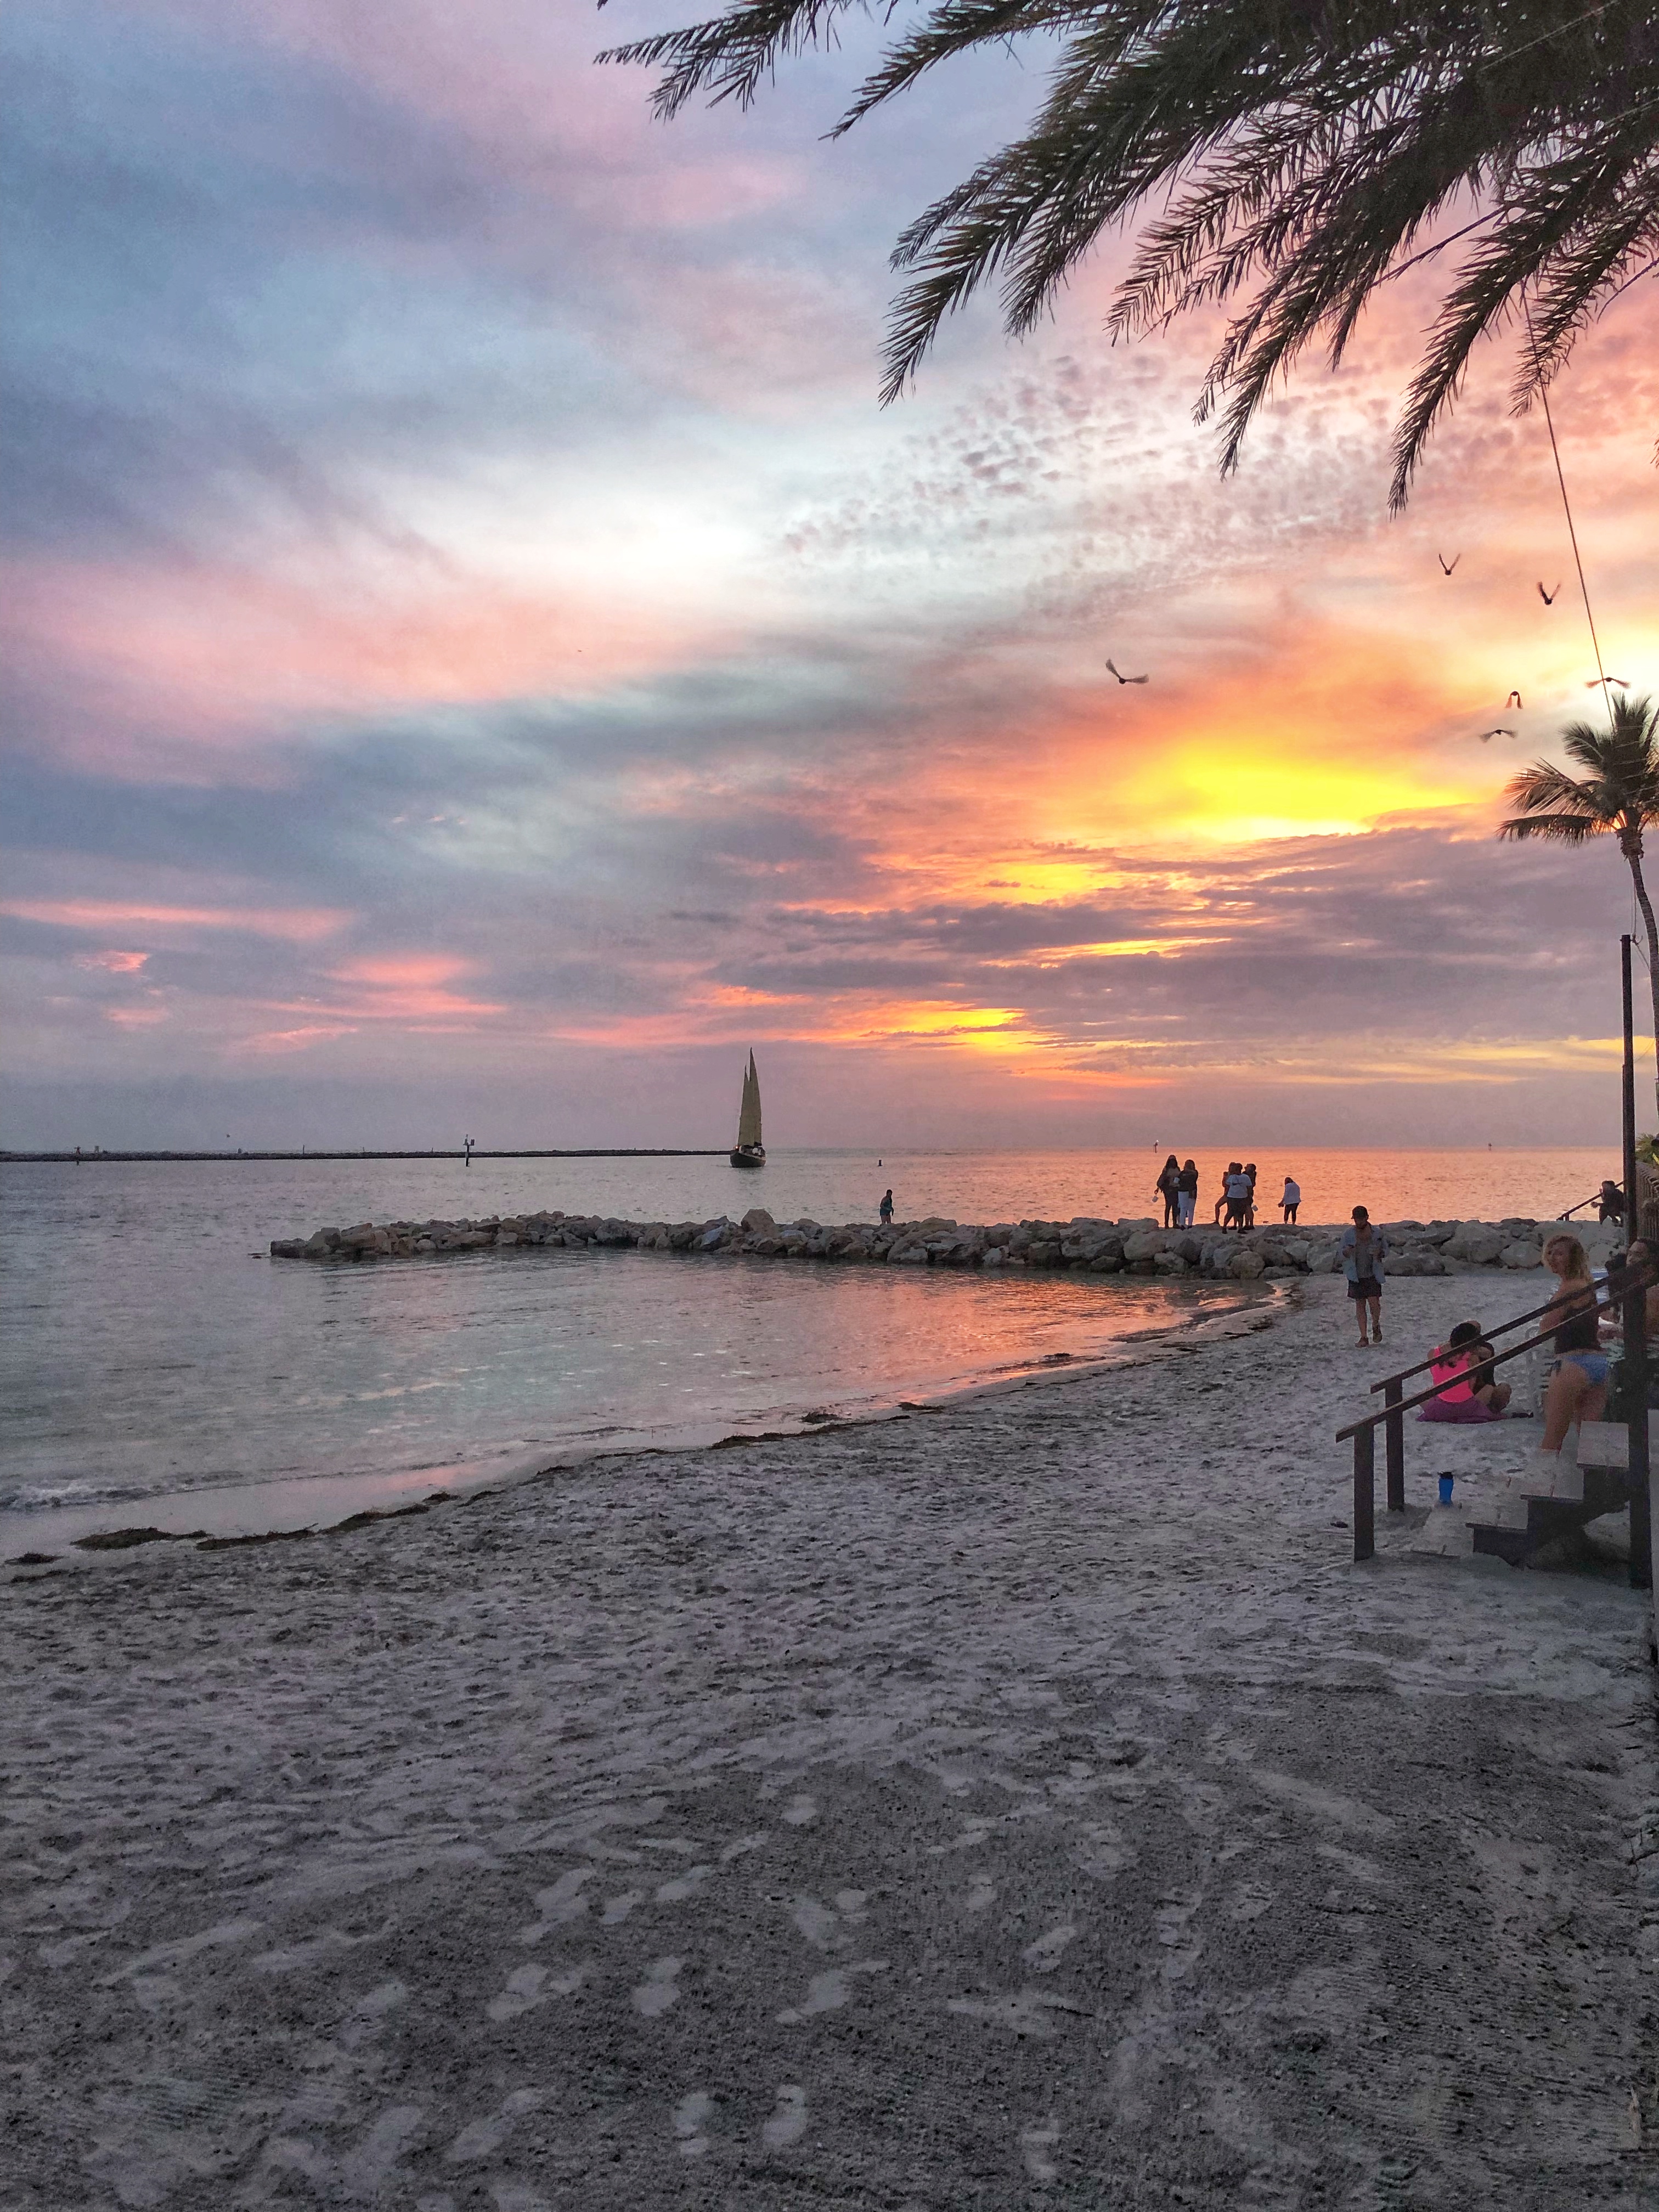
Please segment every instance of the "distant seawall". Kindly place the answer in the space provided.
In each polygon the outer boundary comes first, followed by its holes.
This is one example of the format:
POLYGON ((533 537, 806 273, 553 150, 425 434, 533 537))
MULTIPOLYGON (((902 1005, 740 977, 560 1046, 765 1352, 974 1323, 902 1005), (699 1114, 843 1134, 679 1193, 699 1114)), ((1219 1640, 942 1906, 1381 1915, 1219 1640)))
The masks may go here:
MULTIPOLYGON (((939 1218, 883 1226, 861 1224, 826 1226, 805 1218, 782 1224, 757 1207, 741 1218, 672 1224, 547 1212, 477 1219, 406 1221, 320 1229, 307 1239, 274 1239, 270 1256, 337 1264, 491 1249, 616 1248, 699 1255, 982 1269, 1028 1269, 1224 1280, 1275 1279, 1337 1270, 1341 1228, 1265 1225, 1241 1233, 1210 1228, 1164 1231, 1144 1218, 1114 1221, 1091 1218, 975 1226, 939 1218)), ((1404 1277, 1538 1267, 1544 1235, 1559 1224, 1516 1218, 1493 1224, 1449 1221, 1382 1224, 1389 1242, 1388 1274, 1404 1277)))
POLYGON ((363 1149, 331 1150, 110 1151, 24 1152, 0 1150, 0 1164, 228 1163, 256 1162, 396 1161, 720 1158, 730 1148, 603 1148, 507 1150, 483 1150, 474 1146, 469 1154, 465 1149, 402 1151, 363 1149))

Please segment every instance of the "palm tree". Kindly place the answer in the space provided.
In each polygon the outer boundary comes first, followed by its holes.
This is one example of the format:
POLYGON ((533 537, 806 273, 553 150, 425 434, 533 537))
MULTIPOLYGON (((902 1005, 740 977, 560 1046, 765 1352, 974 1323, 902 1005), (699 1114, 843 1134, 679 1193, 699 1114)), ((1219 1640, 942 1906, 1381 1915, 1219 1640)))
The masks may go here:
MULTIPOLYGON (((1224 410, 1223 469, 1232 468, 1255 410, 1307 344, 1319 337, 1339 361, 1369 300, 1403 269, 1469 240, 1447 283, 1396 432, 1392 503, 1401 507, 1433 422, 1452 403, 1477 340, 1516 321, 1523 337, 1514 391, 1521 409, 1565 362, 1577 332, 1659 259, 1659 15, 1640 0, 881 0, 868 13, 910 15, 836 128, 842 132, 955 54, 1041 38, 1058 43, 1060 56, 1034 124, 920 216, 900 239, 893 264, 914 273, 889 326, 884 398, 904 389, 947 315, 996 278, 1010 334, 1028 332, 1102 233, 1153 208, 1110 319, 1114 336, 1162 326, 1185 310, 1248 294, 1208 373, 1198 413, 1224 410)), ((729 0, 722 15, 609 51, 599 58, 661 67, 653 105, 665 119, 698 93, 747 106, 782 58, 835 42, 838 20, 856 0, 729 0)))
POLYGON ((1614 835, 1628 866, 1646 934, 1655 1027, 1656 1064, 1659 1069, 1659 931, 1643 875, 1644 831, 1659 820, 1659 708, 1644 698, 1620 696, 1607 731, 1577 721, 1562 732, 1562 744, 1585 775, 1577 779, 1548 762, 1538 762, 1510 781, 1504 796, 1520 811, 1499 827, 1500 838, 1545 837, 1578 846, 1601 835, 1614 835))

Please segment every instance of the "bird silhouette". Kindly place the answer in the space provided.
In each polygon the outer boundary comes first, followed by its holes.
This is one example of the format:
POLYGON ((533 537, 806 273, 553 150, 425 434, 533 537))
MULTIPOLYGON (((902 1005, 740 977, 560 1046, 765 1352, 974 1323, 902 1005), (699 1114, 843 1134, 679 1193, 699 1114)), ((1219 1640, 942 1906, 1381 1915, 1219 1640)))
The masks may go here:
POLYGON ((1448 565, 1443 556, 1437 552, 1437 558, 1444 575, 1449 577, 1461 560, 1461 551, 1448 565))
POLYGON ((1117 669, 1114 661, 1109 656, 1105 664, 1109 671, 1115 676, 1120 685, 1133 684, 1145 684, 1150 680, 1146 673, 1133 676, 1126 676, 1117 669))
POLYGON ((1606 684, 1622 689, 1629 688, 1627 681, 1613 675, 1589 680, 1583 688, 1596 688, 1600 685, 1606 684))
POLYGON ((1481 743, 1487 743, 1494 737, 1514 738, 1516 733, 1513 730, 1501 726, 1498 726, 1480 734, 1481 743))
POLYGON ((1524 711, 1522 697, 1518 690, 1513 689, 1507 696, 1505 703, 1506 707, 1512 706, 1518 709, 1524 711))
POLYGON ((1540 580, 1536 586, 1540 597, 1547 606, 1552 605, 1561 587, 1559 580, 1553 592, 1547 592, 1540 580))

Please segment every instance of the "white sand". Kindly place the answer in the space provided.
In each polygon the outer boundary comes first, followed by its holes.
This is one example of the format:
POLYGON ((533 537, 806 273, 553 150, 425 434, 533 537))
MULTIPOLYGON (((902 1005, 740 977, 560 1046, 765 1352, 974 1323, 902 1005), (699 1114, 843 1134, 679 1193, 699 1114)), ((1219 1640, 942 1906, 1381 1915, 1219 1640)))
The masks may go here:
MULTIPOLYGON (((1350 1565, 1348 1451, 1331 1440, 1374 1376, 1509 1286, 1422 1279, 1390 1289, 1387 1352, 1356 1351, 1339 1281, 1318 1279, 1267 1334, 1152 1355, 1139 1368, 810 1438, 616 1462, 343 1535, 213 1553, 163 1545, 6 1584, 4 2022, 13 2094, 0 2203, 9 2207, 368 2205, 419 2208, 1144 2206, 1651 2208, 1659 2185, 1659 1771, 1638 1595, 1613 1580, 1401 1559, 1350 1565)), ((1520 1455, 1534 1433, 1518 1425, 1479 1436, 1411 1431, 1408 1487, 1425 1504, 1444 1448, 1520 1455)))

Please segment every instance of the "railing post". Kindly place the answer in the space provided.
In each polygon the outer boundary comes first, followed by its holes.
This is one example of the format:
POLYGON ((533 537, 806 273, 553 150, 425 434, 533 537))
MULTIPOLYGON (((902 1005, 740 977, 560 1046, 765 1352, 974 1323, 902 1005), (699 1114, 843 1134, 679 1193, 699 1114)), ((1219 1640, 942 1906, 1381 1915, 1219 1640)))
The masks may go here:
POLYGON ((1356 1564, 1374 1557, 1374 1516, 1375 1431, 1369 1422, 1354 1431, 1353 1557, 1356 1564))
POLYGON ((1386 1503, 1389 1512, 1402 1512, 1405 1506, 1404 1478, 1404 1416, 1399 1409, 1403 1393, 1401 1381, 1391 1378, 1385 1387, 1384 1403, 1389 1409, 1385 1419, 1386 1503))

